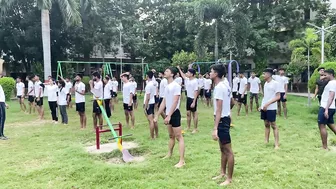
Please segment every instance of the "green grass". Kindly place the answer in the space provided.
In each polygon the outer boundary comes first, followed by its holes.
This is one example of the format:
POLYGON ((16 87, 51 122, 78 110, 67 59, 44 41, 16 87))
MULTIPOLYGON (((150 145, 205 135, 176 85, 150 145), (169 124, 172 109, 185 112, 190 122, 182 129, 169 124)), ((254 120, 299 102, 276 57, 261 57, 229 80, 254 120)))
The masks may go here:
MULTIPOLYGON (((194 135, 185 133, 186 153, 186 167, 177 170, 173 167, 178 161, 178 152, 176 147, 173 157, 165 161, 160 158, 166 154, 168 138, 166 129, 161 120, 159 126, 160 138, 154 141, 149 140, 149 130, 141 107, 136 113, 136 130, 125 129, 125 134, 133 133, 132 137, 125 139, 139 144, 139 148, 129 151, 134 155, 144 156, 146 160, 140 163, 113 165, 106 163, 107 159, 122 156, 116 151, 108 154, 96 155, 88 154, 85 150, 86 146, 94 145, 95 136, 92 131, 91 104, 87 104, 88 128, 84 131, 79 130, 78 116, 73 109, 69 111, 70 122, 69 126, 55 125, 36 121, 37 115, 27 115, 19 113, 18 102, 11 102, 6 124, 5 133, 11 139, 7 141, 0 141, 0 188, 8 189, 17 188, 33 189, 42 188, 88 188, 208 188, 218 188, 218 183, 210 179, 219 173, 220 161, 220 155, 218 144, 211 139, 211 133, 213 126, 213 110, 200 105, 199 110, 200 117, 199 126, 200 133, 194 135)), ((280 140, 281 148, 277 151, 273 150, 274 141, 271 133, 271 144, 264 144, 264 128, 257 112, 237 118, 235 109, 233 118, 235 126, 231 131, 232 143, 235 156, 235 168, 233 184, 226 188, 259 188, 335 188, 336 184, 335 174, 336 166, 334 162, 336 155, 335 151, 326 152, 320 149, 321 143, 316 121, 316 117, 306 105, 306 99, 289 96, 289 119, 278 118, 278 124, 280 128, 280 140)), ((120 102, 113 116, 113 122, 125 122, 120 102)), ((184 102, 181 106, 183 117, 183 126, 186 126, 184 102)), ((102 138, 103 143, 112 136, 107 132, 102 138)), ((51 119, 46 105, 46 119, 51 119)), ((335 141, 335 137, 330 134, 329 139, 335 141)))

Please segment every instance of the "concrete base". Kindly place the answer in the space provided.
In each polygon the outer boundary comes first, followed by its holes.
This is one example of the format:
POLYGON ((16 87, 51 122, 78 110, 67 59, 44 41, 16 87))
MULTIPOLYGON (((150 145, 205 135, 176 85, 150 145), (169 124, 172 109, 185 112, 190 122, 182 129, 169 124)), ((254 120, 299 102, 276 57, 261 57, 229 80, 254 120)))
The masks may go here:
MULTIPOLYGON (((96 149, 96 145, 92 146, 86 147, 86 151, 89 153, 94 154, 108 153, 114 151, 114 150, 118 150, 117 143, 107 143, 105 144, 101 144, 99 150, 96 149)), ((137 148, 138 146, 139 145, 133 142, 123 142, 122 146, 123 146, 124 149, 128 149, 137 148)))

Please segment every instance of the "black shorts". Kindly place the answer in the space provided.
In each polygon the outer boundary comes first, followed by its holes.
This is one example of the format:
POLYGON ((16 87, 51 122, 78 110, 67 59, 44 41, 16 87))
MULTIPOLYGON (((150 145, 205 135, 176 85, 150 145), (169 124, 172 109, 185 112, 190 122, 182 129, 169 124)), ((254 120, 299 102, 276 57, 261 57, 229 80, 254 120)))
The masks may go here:
POLYGON ((69 102, 73 101, 72 100, 71 94, 67 94, 67 97, 69 97, 69 102))
POLYGON ((155 104, 158 104, 160 100, 159 96, 155 96, 155 104))
POLYGON ((320 105, 321 101, 322 96, 320 95, 317 96, 319 103, 320 105))
POLYGON ((158 106, 160 107, 163 101, 163 98, 159 98, 159 101, 158 106))
POLYGON ((117 97, 117 93, 116 92, 112 92, 112 98, 116 98, 117 97))
POLYGON ((21 95, 16 97, 19 99, 23 98, 22 97, 21 95))
POLYGON ((241 95, 243 95, 238 93, 238 102, 243 104, 246 105, 247 101, 247 96, 246 93, 242 99, 241 95))
POLYGON ((36 97, 35 101, 36 105, 41 107, 42 105, 43 107, 43 98, 42 96, 38 102, 36 97))
POLYGON ((196 98, 195 107, 193 108, 191 108, 191 104, 192 104, 194 99, 188 97, 187 99, 186 108, 187 111, 196 112, 197 110, 197 100, 196 98))
POLYGON ((137 101, 137 94, 134 94, 133 97, 133 102, 136 103, 137 101))
POLYGON ((250 93, 250 99, 256 98, 257 100, 259 98, 259 94, 255 93, 250 93))
POLYGON ((129 112, 133 111, 133 106, 128 106, 128 104, 124 103, 123 106, 125 111, 129 111, 129 112))
POLYGON ((224 145, 224 144, 228 144, 231 143, 230 131, 230 127, 231 121, 230 117, 224 117, 222 118, 221 118, 219 123, 218 126, 217 132, 219 140, 220 143, 224 145))
POLYGON ((169 124, 173 127, 180 127, 181 125, 181 114, 179 109, 178 109, 172 114, 169 124))
POLYGON ((232 92, 232 95, 235 100, 238 100, 238 92, 236 91, 237 92, 232 92))
POLYGON ((28 96, 28 101, 31 103, 33 103, 35 98, 34 96, 28 96))
POLYGON ((287 100, 288 99, 284 98, 285 93, 283 92, 281 92, 280 95, 280 100, 277 101, 280 102, 286 102, 287 100))
POLYGON ((147 115, 154 115, 155 104, 149 104, 148 107, 149 108, 145 110, 147 115))
POLYGON ((321 107, 320 107, 318 115, 318 124, 334 124, 334 118, 333 118, 335 113, 335 109, 328 109, 328 113, 329 117, 327 120, 327 117, 326 119, 324 115, 325 109, 321 107))
POLYGON ((211 97, 211 90, 205 90, 205 97, 208 99, 212 98, 211 97))
POLYGON ((271 122, 275 122, 276 120, 276 112, 278 111, 274 110, 269 110, 265 111, 261 110, 260 113, 261 111, 261 119, 267 121, 271 122))
POLYGON ((102 112, 99 106, 97 101, 95 99, 93 102, 93 113, 98 114, 98 115, 102 113, 102 112))
POLYGON ((76 111, 79 112, 84 113, 85 111, 85 102, 80 102, 82 103, 76 103, 76 111))
POLYGON ((199 96, 203 97, 204 95, 204 89, 200 89, 200 91, 199 96))

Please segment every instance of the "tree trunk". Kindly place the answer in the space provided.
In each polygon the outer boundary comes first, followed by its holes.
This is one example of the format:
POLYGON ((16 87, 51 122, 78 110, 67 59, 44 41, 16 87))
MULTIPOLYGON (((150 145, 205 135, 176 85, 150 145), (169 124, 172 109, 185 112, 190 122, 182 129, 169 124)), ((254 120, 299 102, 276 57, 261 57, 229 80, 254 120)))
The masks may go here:
POLYGON ((48 76, 52 75, 51 68, 51 53, 50 34, 50 25, 49 10, 41 10, 41 15, 42 33, 43 50, 44 68, 44 78, 45 80, 49 77, 48 76))

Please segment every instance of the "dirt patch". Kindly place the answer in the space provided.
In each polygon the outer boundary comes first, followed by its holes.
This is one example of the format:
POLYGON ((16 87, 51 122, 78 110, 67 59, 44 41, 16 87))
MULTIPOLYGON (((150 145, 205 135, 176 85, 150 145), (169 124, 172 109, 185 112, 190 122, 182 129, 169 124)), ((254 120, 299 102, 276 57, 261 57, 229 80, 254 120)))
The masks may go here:
MULTIPOLYGON (((117 143, 108 143, 104 144, 101 144, 99 150, 96 149, 96 145, 90 146, 85 148, 88 153, 95 154, 108 153, 114 151, 114 150, 118 150, 117 143)), ((130 149, 137 148, 138 146, 138 144, 133 142, 123 142, 123 144, 122 144, 124 149, 130 149)))
MULTIPOLYGON (((112 159, 108 159, 106 162, 109 164, 111 164, 118 165, 126 163, 120 158, 110 158, 112 159)), ((145 157, 141 156, 137 156, 139 157, 134 157, 134 158, 131 163, 139 163, 145 161, 145 157)))

